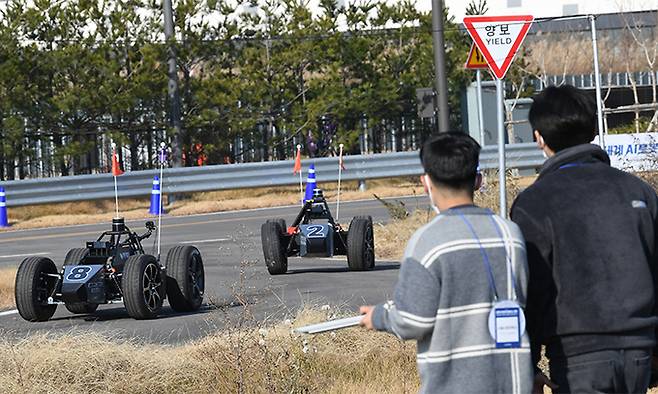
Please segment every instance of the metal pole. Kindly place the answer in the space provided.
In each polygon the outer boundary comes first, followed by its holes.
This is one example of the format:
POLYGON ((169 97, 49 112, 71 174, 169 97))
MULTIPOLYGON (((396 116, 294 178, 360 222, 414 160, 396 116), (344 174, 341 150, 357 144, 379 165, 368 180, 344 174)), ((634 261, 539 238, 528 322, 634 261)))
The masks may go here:
POLYGON ((164 28, 165 38, 168 44, 168 96, 171 108, 170 119, 170 123, 173 129, 172 144, 172 161, 173 167, 182 167, 181 134, 181 116, 176 57, 174 45, 175 38, 173 17, 172 0, 163 0, 164 22, 164 28))
POLYGON ((482 90, 481 70, 477 69, 476 72, 476 92, 477 100, 478 120, 478 124, 480 135, 480 144, 483 148, 485 145, 485 134, 483 118, 482 90))
POLYGON ((438 128, 439 132, 444 132, 449 130, 449 122, 446 72, 445 61, 445 51, 443 25, 443 0, 432 0, 432 18, 433 40, 434 53, 435 73, 435 88, 437 93, 438 121, 438 128))
POLYGON ((504 96, 502 80, 497 78, 496 81, 496 94, 498 136, 499 174, 500 206, 500 210, 499 215, 505 219, 507 216, 506 191, 506 175, 505 152, 505 138, 504 117, 503 104, 504 96))
POLYGON ((596 31, 596 15, 590 15, 590 17, 593 51, 594 67, 596 91, 597 115, 600 146, 605 149, 603 114, 602 103, 601 84, 599 67, 597 42, 596 31))

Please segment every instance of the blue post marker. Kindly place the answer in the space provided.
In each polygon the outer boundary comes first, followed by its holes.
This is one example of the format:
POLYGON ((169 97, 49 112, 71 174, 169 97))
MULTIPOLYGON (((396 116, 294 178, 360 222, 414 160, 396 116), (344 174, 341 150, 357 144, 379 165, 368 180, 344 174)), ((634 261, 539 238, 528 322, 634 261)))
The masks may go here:
POLYGON ((6 201, 6 195, 4 187, 0 187, 0 227, 9 227, 7 214, 6 201))
POLYGON ((311 164, 308 171, 308 175, 305 192, 304 201, 305 202, 313 199, 313 191, 316 187, 316 180, 314 164, 311 164))
POLYGON ((151 200, 150 205, 149 214, 155 215, 159 214, 158 209, 160 209, 162 214, 164 213, 164 209, 162 205, 161 192, 160 182, 160 178, 156 175, 153 181, 153 185, 151 195, 151 200))

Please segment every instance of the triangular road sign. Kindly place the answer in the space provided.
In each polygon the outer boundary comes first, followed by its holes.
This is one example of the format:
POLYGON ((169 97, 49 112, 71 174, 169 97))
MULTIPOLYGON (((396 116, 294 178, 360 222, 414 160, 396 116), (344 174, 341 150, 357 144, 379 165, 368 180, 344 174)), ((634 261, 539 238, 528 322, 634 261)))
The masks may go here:
POLYGON ((464 67, 467 69, 484 69, 488 68, 486 60, 479 50, 478 50, 476 45, 473 43, 471 46, 467 60, 464 67))
POLYGON ((510 66, 534 19, 531 15, 516 15, 514 16, 479 16, 465 17, 463 22, 474 42, 485 58, 491 70, 497 78, 503 79, 510 66))

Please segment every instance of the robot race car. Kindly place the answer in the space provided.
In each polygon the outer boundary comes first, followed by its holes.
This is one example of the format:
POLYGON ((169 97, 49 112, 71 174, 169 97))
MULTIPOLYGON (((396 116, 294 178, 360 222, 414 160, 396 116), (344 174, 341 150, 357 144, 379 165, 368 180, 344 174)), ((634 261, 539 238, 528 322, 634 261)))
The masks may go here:
POLYGON ((58 271, 54 262, 46 257, 37 256, 25 258, 19 267, 16 278, 15 294, 17 308, 21 316, 28 321, 47 321, 54 315, 58 304, 63 304, 72 314, 93 314, 100 304, 123 303, 129 315, 136 319, 151 319, 158 315, 166 297, 174 311, 187 312, 199 309, 202 303, 204 291, 204 268, 201 255, 197 248, 191 245, 177 246, 169 250, 164 265, 154 256, 144 252, 141 241, 151 236, 156 227, 152 221, 146 223, 146 232, 141 236, 126 227, 123 217, 112 220, 112 230, 104 232, 96 241, 86 242, 86 248, 71 249, 66 255, 62 269, 58 271))
POLYGON ((372 218, 368 216, 357 216, 352 219, 348 231, 343 230, 340 225, 334 221, 321 189, 314 189, 312 199, 305 201, 304 205, 292 225, 288 228, 284 219, 269 219, 261 226, 261 235, 262 245, 266 266, 271 275, 283 274, 287 272, 288 258, 292 256, 307 257, 331 257, 335 255, 347 255, 348 268, 353 271, 373 270, 375 263, 374 242, 372 218))

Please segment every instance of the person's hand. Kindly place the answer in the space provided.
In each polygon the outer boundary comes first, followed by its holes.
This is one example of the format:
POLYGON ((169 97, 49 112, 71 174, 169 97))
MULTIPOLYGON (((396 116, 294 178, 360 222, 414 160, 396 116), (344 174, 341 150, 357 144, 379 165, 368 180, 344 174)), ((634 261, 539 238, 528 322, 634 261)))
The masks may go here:
POLYGON ((534 378, 533 385, 532 394, 544 394, 544 386, 547 386, 553 390, 559 387, 558 385, 551 381, 545 374, 541 372, 537 372, 534 378))
POLYGON ((369 305, 371 306, 361 306, 359 311, 363 315, 364 315, 359 324, 360 326, 364 326, 366 329, 370 330, 374 330, 374 327, 372 321, 372 315, 374 310, 374 306, 369 305))

